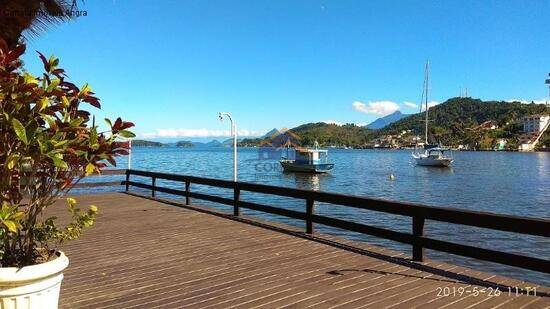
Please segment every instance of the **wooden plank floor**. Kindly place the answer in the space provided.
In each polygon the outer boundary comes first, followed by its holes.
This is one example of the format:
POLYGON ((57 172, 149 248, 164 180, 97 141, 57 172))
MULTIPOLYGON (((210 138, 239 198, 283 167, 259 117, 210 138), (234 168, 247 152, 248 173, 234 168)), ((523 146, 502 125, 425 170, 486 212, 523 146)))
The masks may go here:
MULTIPOLYGON (((280 227, 266 228, 261 223, 241 222, 207 212, 175 207, 164 203, 122 193, 111 193, 99 195, 76 196, 81 208, 93 203, 101 210, 96 224, 77 241, 67 244, 64 249, 70 259, 70 265, 65 273, 60 302, 60 308, 298 308, 415 308, 550 308, 550 297, 540 297, 541 292, 549 292, 547 287, 538 287, 539 296, 508 296, 506 292, 497 297, 488 295, 487 282, 500 285, 502 291, 507 286, 537 286, 517 280, 505 278, 435 261, 412 263, 402 254, 380 248, 323 235, 311 239, 300 233, 293 233, 280 227), (464 289, 463 295, 437 297, 438 290, 446 287, 456 291, 464 289), (473 288, 486 291, 475 296, 473 288)), ((60 203, 51 212, 62 217, 66 207, 60 203)))

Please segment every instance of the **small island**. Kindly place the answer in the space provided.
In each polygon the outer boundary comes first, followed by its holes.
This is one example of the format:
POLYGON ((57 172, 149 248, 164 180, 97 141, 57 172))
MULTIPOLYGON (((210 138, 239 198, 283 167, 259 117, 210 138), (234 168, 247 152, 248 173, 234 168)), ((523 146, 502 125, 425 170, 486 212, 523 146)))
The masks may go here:
POLYGON ((165 146, 163 143, 151 141, 141 140, 132 140, 132 146, 137 147, 161 147, 165 146))
POLYGON ((179 141, 176 143, 176 147, 190 148, 195 146, 192 142, 188 141, 179 141))

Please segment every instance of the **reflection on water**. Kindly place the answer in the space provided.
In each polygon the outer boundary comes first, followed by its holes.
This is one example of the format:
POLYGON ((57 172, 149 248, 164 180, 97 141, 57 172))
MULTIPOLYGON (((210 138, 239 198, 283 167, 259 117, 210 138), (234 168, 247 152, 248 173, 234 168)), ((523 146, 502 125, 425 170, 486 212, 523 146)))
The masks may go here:
MULTIPOLYGON (((239 180, 301 189, 325 191, 433 205, 549 219, 550 217, 550 153, 460 152, 454 152, 455 163, 452 168, 434 168, 418 166, 411 161, 411 151, 370 150, 330 150, 330 159, 336 165, 331 173, 314 175, 282 172, 277 160, 258 160, 257 149, 239 149, 239 180)), ((132 168, 224 179, 232 179, 232 153, 230 148, 202 149, 165 147, 161 148, 134 148, 132 168)), ((427 221, 426 232, 431 237, 470 245, 511 252, 518 252, 544 258, 550 257, 550 242, 544 238, 523 236, 507 233, 427 221)), ((325 215, 410 233, 410 219, 397 216, 339 206, 321 204, 317 206, 318 212, 325 215)), ((541 274, 430 251, 427 256, 450 262, 550 285, 550 277, 541 274)), ((390 241, 320 226, 317 230, 379 245, 406 252, 410 252, 410 247, 390 241)), ((304 211, 304 201, 276 196, 245 194, 243 199, 275 206, 304 211)), ((268 219, 301 226, 301 222, 276 216, 248 212, 268 219)), ((206 193, 232 197, 232 193, 224 189, 210 188, 201 188, 206 193)), ((122 159, 119 167, 124 168, 126 162, 122 159)))
POLYGON ((295 188, 300 189, 318 191, 320 190, 321 179, 328 177, 332 177, 332 174, 317 174, 299 173, 283 172, 283 177, 287 178, 295 183, 295 188))

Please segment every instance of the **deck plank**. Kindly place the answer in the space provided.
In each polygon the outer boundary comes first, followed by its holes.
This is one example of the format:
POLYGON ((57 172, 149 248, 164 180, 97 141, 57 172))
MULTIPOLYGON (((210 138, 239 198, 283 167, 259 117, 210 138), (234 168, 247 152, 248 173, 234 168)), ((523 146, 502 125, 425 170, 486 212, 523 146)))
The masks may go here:
MULTIPOLYGON (((451 298, 436 297, 437 287, 471 288, 478 283, 456 275, 462 274, 480 280, 487 280, 502 284, 534 285, 441 262, 428 260, 424 263, 412 263, 404 253, 321 234, 314 238, 296 232, 292 229, 274 223, 268 228, 259 220, 242 222, 236 221, 216 211, 204 212, 204 208, 179 208, 158 201, 122 193, 77 196, 81 209, 92 203, 101 209, 94 227, 86 231, 79 241, 68 243, 64 249, 70 260, 70 266, 65 272, 60 301, 60 308, 180 308, 189 307, 212 308, 327 308, 331 307, 352 308, 410 308, 419 306, 423 308, 454 307, 490 308, 500 306, 544 308, 548 306, 549 297, 517 296, 511 297, 465 296, 451 298)), ((61 201, 49 211, 64 221, 68 215, 61 201)))

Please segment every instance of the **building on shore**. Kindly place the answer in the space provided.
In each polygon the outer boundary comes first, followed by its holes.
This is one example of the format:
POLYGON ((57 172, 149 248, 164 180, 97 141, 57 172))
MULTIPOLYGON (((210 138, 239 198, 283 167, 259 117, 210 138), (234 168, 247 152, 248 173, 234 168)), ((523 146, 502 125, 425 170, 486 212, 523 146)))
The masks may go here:
POLYGON ((531 115, 523 118, 523 130, 525 133, 536 132, 542 132, 550 120, 550 115, 531 115))
POLYGON ((520 145, 518 151, 533 151, 543 134, 545 130, 547 130, 550 124, 550 115, 531 115, 523 118, 523 128, 524 134, 521 135, 519 139, 520 145))

